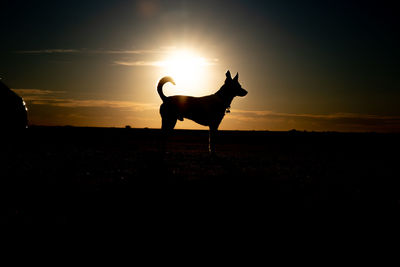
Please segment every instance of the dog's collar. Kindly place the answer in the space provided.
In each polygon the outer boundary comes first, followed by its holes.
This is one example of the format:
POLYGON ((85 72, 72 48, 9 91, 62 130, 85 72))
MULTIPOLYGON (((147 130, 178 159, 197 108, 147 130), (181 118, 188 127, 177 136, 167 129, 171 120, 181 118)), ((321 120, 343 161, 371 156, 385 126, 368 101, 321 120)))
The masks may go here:
POLYGON ((226 101, 226 99, 221 94, 217 92, 217 93, 214 94, 219 97, 222 101, 224 104, 225 107, 226 105, 225 109, 225 113, 229 113, 231 112, 230 109, 231 108, 230 104, 232 101, 233 100, 229 101, 226 101))

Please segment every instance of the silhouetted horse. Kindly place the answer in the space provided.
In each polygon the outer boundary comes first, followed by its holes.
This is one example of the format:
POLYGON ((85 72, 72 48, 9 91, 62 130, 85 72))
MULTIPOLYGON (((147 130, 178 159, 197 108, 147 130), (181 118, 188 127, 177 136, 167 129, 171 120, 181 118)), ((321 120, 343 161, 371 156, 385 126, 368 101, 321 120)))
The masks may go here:
POLYGON ((27 109, 23 100, 23 99, 10 89, 0 80, 0 127, 3 128, 7 132, 13 131, 26 128, 28 123, 27 114, 27 109))

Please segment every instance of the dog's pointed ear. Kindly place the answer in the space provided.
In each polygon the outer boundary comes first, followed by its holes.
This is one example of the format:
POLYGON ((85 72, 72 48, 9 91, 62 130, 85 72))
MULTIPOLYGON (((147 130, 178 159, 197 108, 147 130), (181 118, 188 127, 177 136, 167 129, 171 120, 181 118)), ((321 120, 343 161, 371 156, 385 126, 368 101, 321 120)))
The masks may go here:
POLYGON ((226 73, 226 78, 231 80, 232 79, 230 71, 228 70, 226 73))
POLYGON ((238 72, 235 77, 233 79, 234 81, 238 81, 238 72))

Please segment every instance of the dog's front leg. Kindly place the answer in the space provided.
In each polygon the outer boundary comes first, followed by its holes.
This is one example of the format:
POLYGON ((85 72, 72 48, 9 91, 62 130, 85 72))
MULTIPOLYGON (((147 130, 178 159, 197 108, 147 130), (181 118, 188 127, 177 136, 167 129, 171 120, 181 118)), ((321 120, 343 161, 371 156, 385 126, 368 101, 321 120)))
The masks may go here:
POLYGON ((214 126, 210 126, 209 135, 209 150, 210 154, 214 155, 215 153, 215 145, 217 132, 218 128, 214 126))

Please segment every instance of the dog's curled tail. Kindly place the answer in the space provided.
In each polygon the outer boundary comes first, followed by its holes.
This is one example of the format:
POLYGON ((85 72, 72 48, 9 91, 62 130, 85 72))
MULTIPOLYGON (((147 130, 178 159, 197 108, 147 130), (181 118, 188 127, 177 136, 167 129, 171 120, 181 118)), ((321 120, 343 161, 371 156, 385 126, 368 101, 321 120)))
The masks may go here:
POLYGON ((170 82, 175 85, 175 83, 173 79, 171 77, 167 76, 160 79, 160 80, 157 87, 157 91, 160 96, 161 100, 162 98, 163 103, 167 97, 164 94, 162 90, 163 89, 163 85, 168 82, 170 82))

